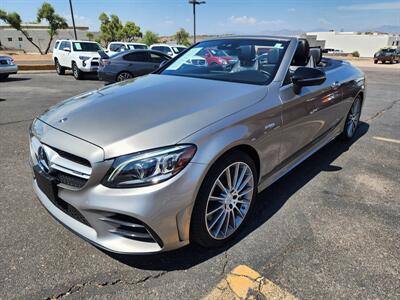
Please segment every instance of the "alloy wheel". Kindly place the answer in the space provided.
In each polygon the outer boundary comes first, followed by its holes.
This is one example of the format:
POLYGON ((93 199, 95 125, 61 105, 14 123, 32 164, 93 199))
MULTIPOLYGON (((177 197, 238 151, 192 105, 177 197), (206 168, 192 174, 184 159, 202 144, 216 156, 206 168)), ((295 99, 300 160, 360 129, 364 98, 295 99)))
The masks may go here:
POLYGON ((346 129, 347 135, 348 137, 352 137, 358 125, 361 111, 361 103, 359 98, 357 98, 353 104, 347 119, 347 125, 346 129))
POLYGON ((132 75, 130 73, 126 72, 123 72, 119 74, 117 78, 117 80, 118 82, 126 80, 132 78, 132 75))
POLYGON ((249 211, 254 192, 254 176, 250 167, 245 162, 235 162, 229 166, 219 175, 212 188, 207 201, 205 219, 207 230, 211 237, 218 240, 226 239, 236 231, 243 221, 249 211))

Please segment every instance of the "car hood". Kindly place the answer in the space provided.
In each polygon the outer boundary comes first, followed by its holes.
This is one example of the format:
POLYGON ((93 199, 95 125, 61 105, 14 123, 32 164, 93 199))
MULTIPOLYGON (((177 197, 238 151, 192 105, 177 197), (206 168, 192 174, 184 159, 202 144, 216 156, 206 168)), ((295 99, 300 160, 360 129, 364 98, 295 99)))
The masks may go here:
POLYGON ((174 144, 191 134, 221 119, 261 100, 265 95, 267 90, 265 86, 236 83, 176 76, 151 74, 146 76, 112 85, 68 99, 49 109, 38 118, 53 127, 94 144, 104 149, 106 159, 126 154, 174 144))
POLYGON ((81 51, 77 52, 79 51, 75 52, 80 55, 78 56, 85 56, 93 58, 98 57, 96 58, 100 58, 100 56, 98 52, 85 52, 81 51))

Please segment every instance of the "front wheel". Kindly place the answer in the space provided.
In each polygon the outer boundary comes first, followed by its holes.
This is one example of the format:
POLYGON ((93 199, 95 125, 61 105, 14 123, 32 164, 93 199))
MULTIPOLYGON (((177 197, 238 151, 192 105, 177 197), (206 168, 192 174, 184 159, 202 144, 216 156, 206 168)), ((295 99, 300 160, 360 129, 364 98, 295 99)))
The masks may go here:
POLYGON ((9 76, 9 74, 0 74, 0 80, 4 80, 8 78, 9 76))
POLYGON ((78 80, 82 79, 83 75, 83 73, 78 67, 74 61, 72 65, 72 70, 74 78, 77 80, 78 80))
POLYGON ((58 60, 56 58, 55 63, 55 68, 58 75, 64 75, 65 73, 65 68, 61 66, 58 60))
POLYGON ((343 131, 340 137, 344 140, 351 140, 354 135, 356 131, 358 126, 361 113, 361 98, 358 96, 354 101, 349 113, 348 113, 345 126, 343 131))
POLYGON ((199 191, 192 214, 190 236, 190 240, 205 247, 218 247, 223 245, 235 236, 249 217, 257 192, 257 170, 254 161, 245 153, 241 151, 236 151, 230 153, 219 159, 206 176, 199 191))

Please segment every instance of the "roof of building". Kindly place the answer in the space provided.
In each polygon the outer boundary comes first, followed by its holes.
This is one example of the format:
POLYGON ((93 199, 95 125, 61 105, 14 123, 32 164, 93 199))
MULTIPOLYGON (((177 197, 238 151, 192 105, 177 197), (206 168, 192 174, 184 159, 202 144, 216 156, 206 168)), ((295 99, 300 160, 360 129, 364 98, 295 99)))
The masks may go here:
MULTIPOLYGON (((21 27, 25 29, 36 29, 34 30, 43 29, 49 29, 49 26, 45 24, 21 24, 21 27)), ((8 24, 0 24, 0 30, 3 29, 15 29, 8 24)), ((87 26, 76 26, 76 29, 79 30, 89 30, 89 27, 87 26)), ((69 25, 67 29, 73 29, 73 27, 69 25)))

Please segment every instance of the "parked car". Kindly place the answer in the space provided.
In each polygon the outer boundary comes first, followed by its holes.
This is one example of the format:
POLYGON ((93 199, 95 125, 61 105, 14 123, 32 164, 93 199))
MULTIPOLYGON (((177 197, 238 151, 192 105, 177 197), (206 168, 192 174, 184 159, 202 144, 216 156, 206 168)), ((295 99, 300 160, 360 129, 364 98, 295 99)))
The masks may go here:
POLYGON ((14 62, 13 58, 9 56, 0 56, 0 80, 3 80, 8 78, 10 74, 17 74, 18 70, 18 68, 16 64, 14 62))
POLYGON ((185 62, 188 64, 195 66, 200 66, 202 67, 207 66, 207 62, 205 58, 199 55, 195 55, 191 57, 185 62))
POLYGON ((162 52, 166 54, 171 57, 175 57, 176 56, 180 53, 187 49, 187 47, 182 45, 178 45, 160 44, 154 44, 150 46, 150 49, 162 52))
POLYGON ((122 81, 131 78, 148 74, 159 68, 160 64, 172 58, 161 52, 150 50, 129 50, 115 55, 111 57, 108 56, 104 53, 100 53, 101 57, 98 72, 99 79, 108 82, 122 81))
POLYGON ((98 51, 102 50, 101 46, 97 42, 74 40, 57 40, 54 47, 52 55, 56 70, 59 75, 64 75, 66 69, 72 69, 73 75, 76 79, 81 79, 84 73, 97 72, 99 64, 99 57, 98 51))
POLYGON ((376 64, 380 61, 383 63, 389 62, 390 63, 396 63, 400 62, 400 49, 386 48, 380 50, 374 54, 374 63, 376 64))
POLYGON ((33 187, 40 201, 53 217, 80 236, 101 248, 120 253, 152 253, 179 248, 192 242, 208 247, 222 246, 237 235, 251 217, 257 193, 272 184, 336 137, 349 141, 355 135, 365 97, 365 80, 363 72, 346 62, 323 58, 318 50, 310 51, 308 41, 292 37, 236 37, 232 36, 200 42, 182 54, 179 59, 170 60, 155 73, 88 92, 65 101, 48 110, 34 120, 30 132, 31 161, 34 172, 33 187), (231 70, 215 70, 208 65, 202 66, 186 64, 202 50, 209 47, 232 52, 239 59, 231 70), (268 47, 268 64, 259 65, 256 56, 257 47, 268 47))
POLYGON ((233 64, 237 62, 237 59, 228 55, 224 50, 215 49, 211 48, 205 48, 197 55, 204 57, 209 65, 212 66, 220 65, 221 66, 228 66, 233 64))
POLYGON ((108 44, 108 46, 106 52, 109 56, 111 56, 120 52, 127 51, 127 50, 144 49, 148 49, 147 45, 142 43, 119 42, 112 42, 108 44))

